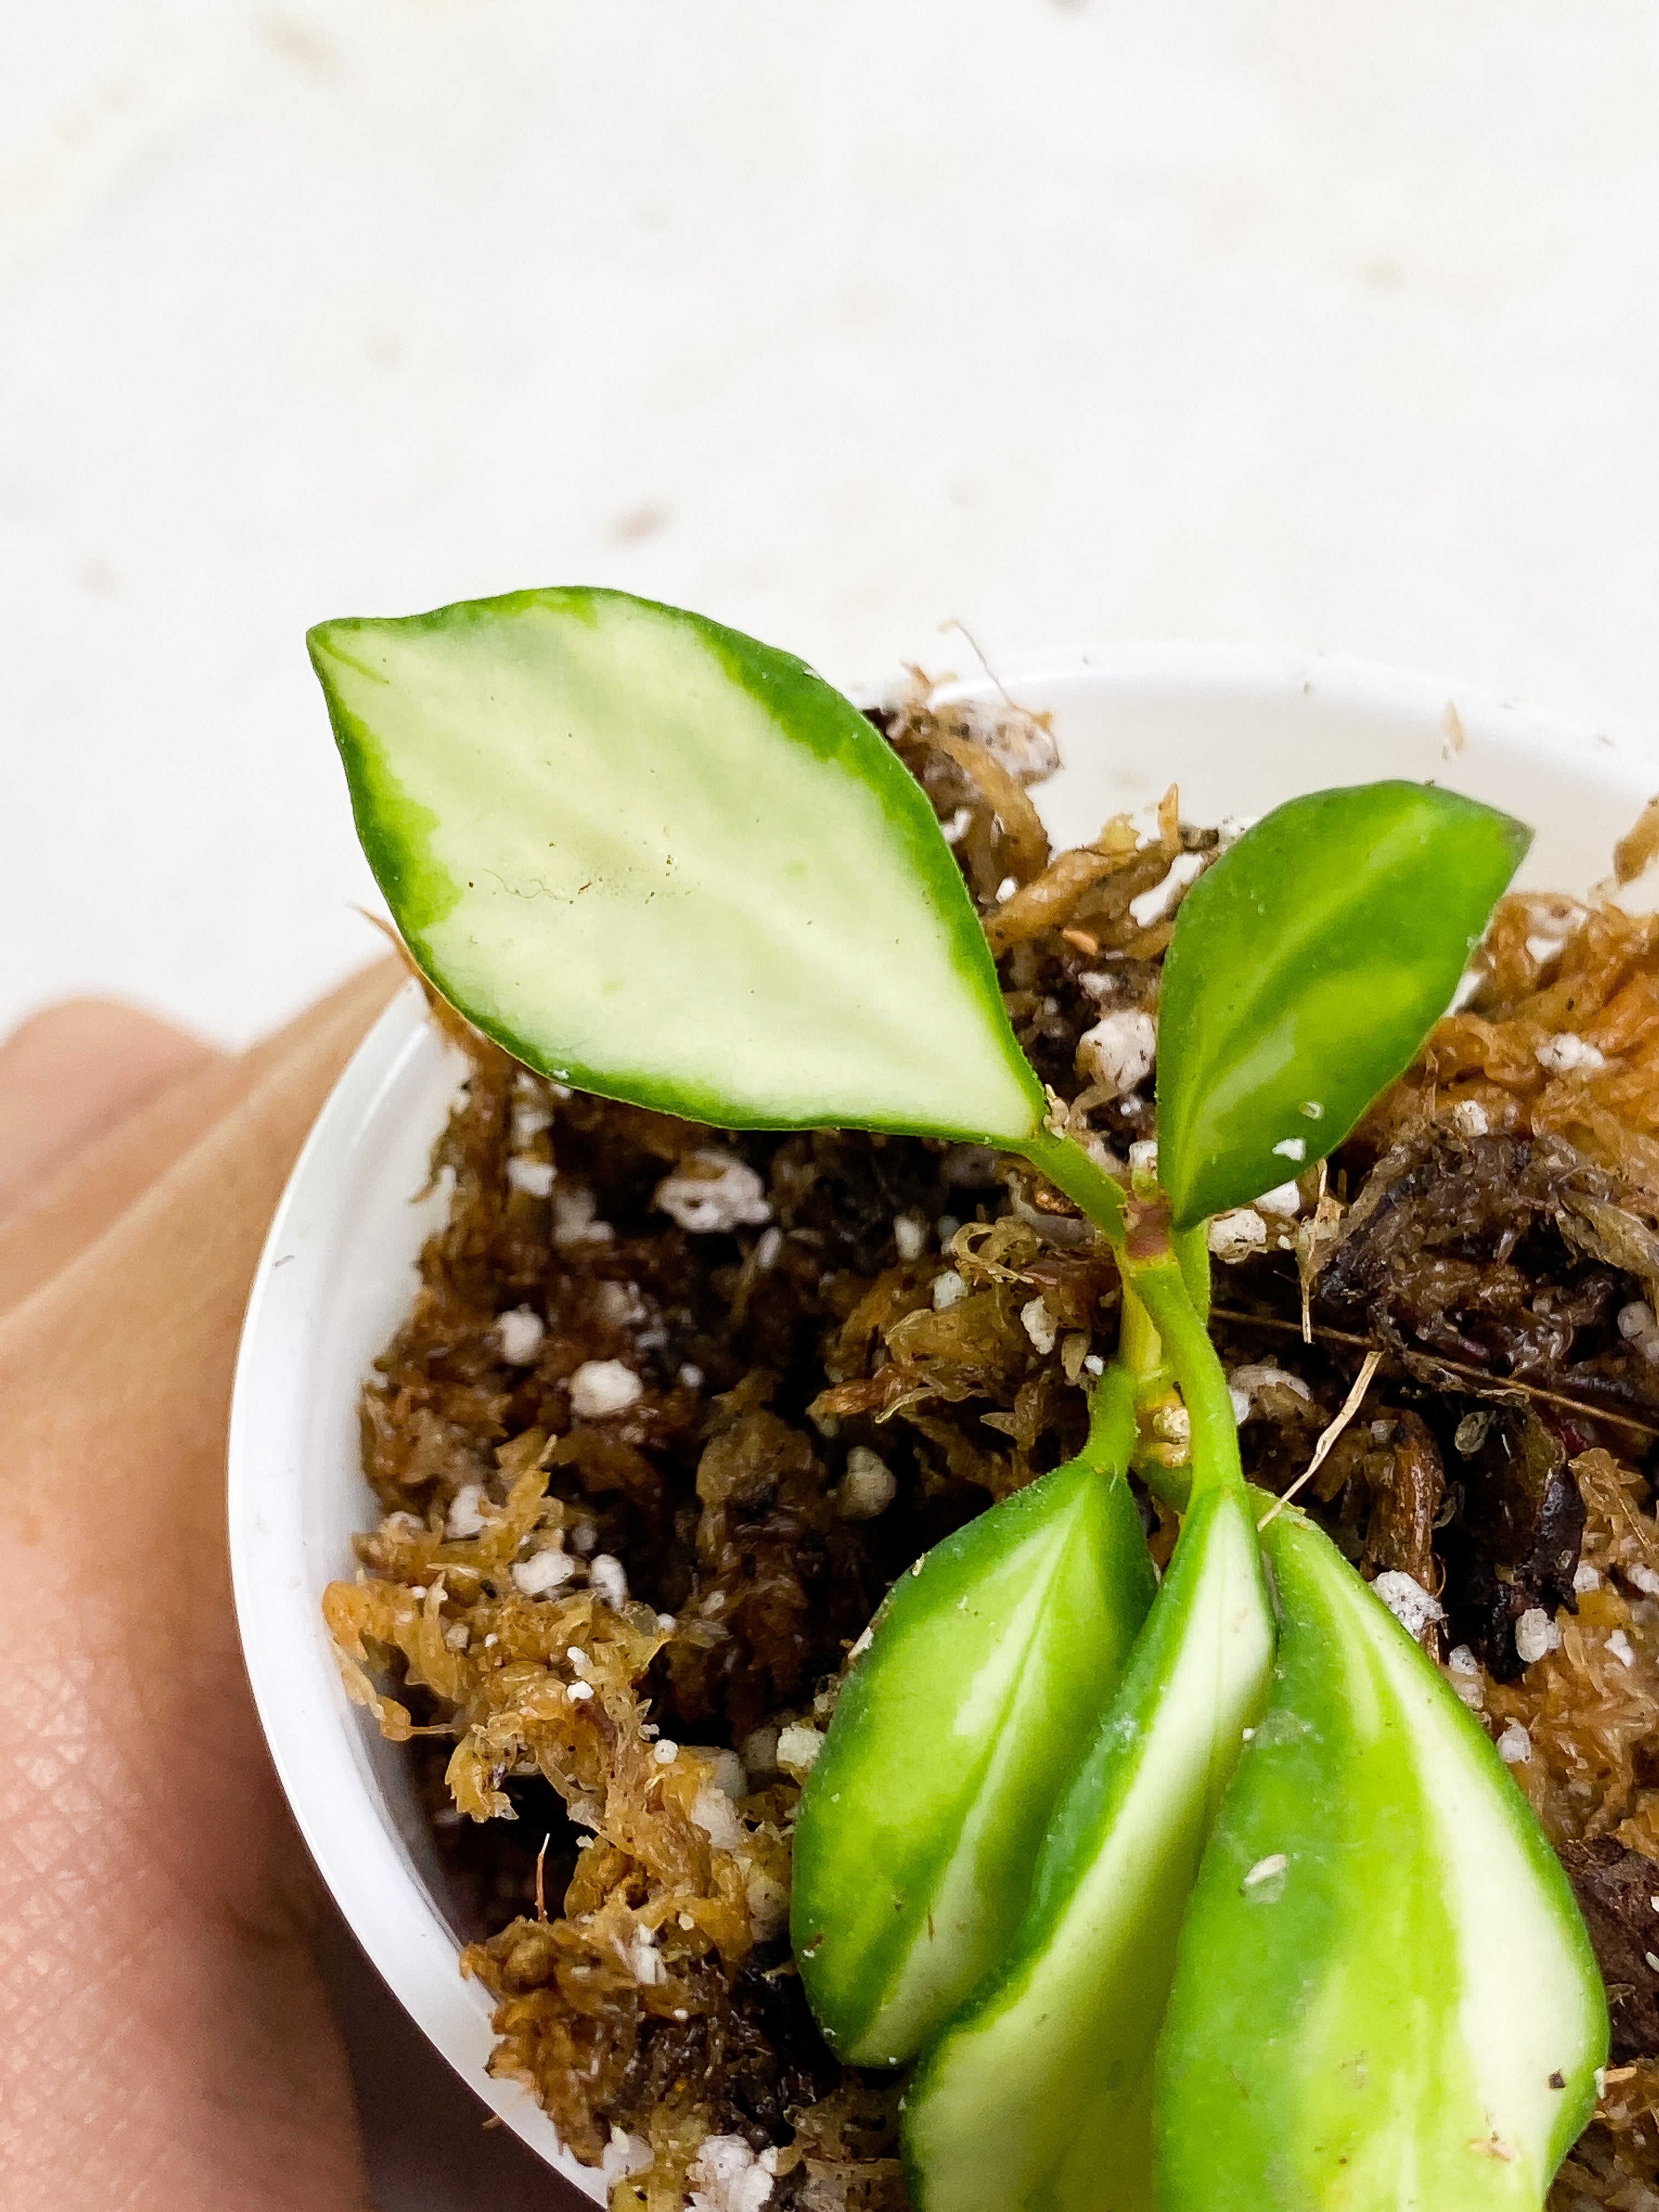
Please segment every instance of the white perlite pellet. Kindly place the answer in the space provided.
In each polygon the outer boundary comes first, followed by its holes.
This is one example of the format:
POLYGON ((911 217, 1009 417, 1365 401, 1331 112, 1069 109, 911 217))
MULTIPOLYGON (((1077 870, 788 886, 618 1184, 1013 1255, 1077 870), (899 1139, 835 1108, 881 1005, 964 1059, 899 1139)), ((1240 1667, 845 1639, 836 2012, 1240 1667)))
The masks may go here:
POLYGON ((1587 1562, 1581 1562, 1575 1570, 1573 1582, 1575 1595, 1584 1595, 1601 1587, 1601 1577, 1597 1568, 1587 1562))
POLYGON ((551 1194, 556 1173, 552 1163, 531 1157, 515 1155, 508 1158, 506 1173, 509 1188, 538 1199, 545 1199, 551 1194))
POLYGON ((690 2188, 689 2203, 692 2212, 761 2212, 773 2196, 774 2179, 744 2138, 733 2136, 711 2136, 704 2140, 687 2177, 690 2188))
POLYGON ((1256 1400, 1263 1389, 1272 1387, 1285 1388, 1309 1402, 1312 1396, 1307 1385, 1299 1378, 1272 1363, 1249 1363, 1232 1370, 1227 1378, 1237 1419, 1241 1426, 1252 1415, 1256 1400))
POLYGON ((896 1481, 886 1462, 870 1447, 855 1444, 848 1452, 843 1477, 833 1498, 837 1512, 845 1519, 860 1521, 876 1518, 891 1504, 896 1491, 896 1481))
POLYGON ((1533 1607, 1523 1613, 1516 1624, 1515 1636, 1517 1654, 1524 1666, 1530 1666, 1560 1646, 1561 1632, 1549 1614, 1541 1608, 1533 1607))
POLYGON ((1156 1027, 1152 1015, 1139 1010, 1121 1009, 1108 1014, 1080 1036, 1076 1048, 1075 1063, 1079 1074, 1115 1097, 1136 1089, 1153 1070, 1156 1046, 1156 1027))
POLYGON ((575 1370, 569 1384, 572 1412, 583 1420, 601 1419, 624 1411, 636 1403, 644 1393, 640 1377, 618 1360, 586 1361, 575 1370))
POLYGON ((446 1517, 445 1534, 451 1540, 465 1540, 480 1534, 487 1523, 480 1504, 485 1492, 482 1482, 465 1484, 457 1492, 446 1517))
POLYGON ((1425 1627, 1445 1620, 1444 1609, 1437 1599, 1405 1571, 1393 1570, 1379 1574, 1371 1583, 1372 1589, 1413 1638, 1419 1638, 1425 1627))
POLYGON ((932 1303, 934 1311, 945 1311, 967 1296, 968 1287, 965 1279, 957 1269, 945 1269, 933 1279, 932 1288, 932 1303))
POLYGON ((1606 1647, 1609 1655, 1626 1668, 1632 1668, 1635 1662, 1635 1655, 1625 1629, 1616 1628, 1607 1635, 1606 1647))
POLYGON ((686 1155, 677 1169, 657 1187, 653 1203, 690 1234, 727 1233, 740 1226, 758 1225, 771 1220, 771 1211, 759 1176, 744 1162, 727 1153, 702 1149, 686 1155))
POLYGON ((920 1258, 927 1245, 927 1224, 915 1214, 906 1213, 895 1217, 893 1225, 896 1249, 900 1261, 908 1263, 920 1258))
POLYGON ((782 1728, 779 1734, 776 1753, 779 1767, 797 1780, 802 1780, 816 1761, 823 1743, 823 1733, 808 1723, 793 1723, 782 1728))
POLYGON ((541 1317, 526 1304, 499 1315, 495 1331, 503 1359, 512 1365, 529 1365, 536 1360, 545 1335, 545 1326, 541 1317))
POLYGON ((1020 1318, 1027 1336, 1038 1353, 1046 1357, 1054 1351, 1057 1338, 1057 1325, 1042 1296, 1039 1294, 1026 1304, 1021 1310, 1020 1318))
POLYGON ((1468 1645, 1459 1645, 1449 1654, 1447 1662, 1448 1678, 1455 1692, 1468 1709, 1478 1712, 1483 1709, 1485 1701, 1485 1683, 1480 1664, 1468 1645))
POLYGON ((1128 913, 1138 928, 1146 928, 1166 916, 1182 891, 1194 880, 1204 866, 1203 855, 1194 853, 1177 854, 1164 877, 1154 886, 1129 902, 1128 913))
POLYGON ((595 1594, 613 1610, 620 1610, 628 1599, 628 1583, 626 1571, 619 1559, 607 1553, 596 1553, 589 1563, 589 1583, 595 1594))
POLYGON ((511 1118, 512 1143, 515 1150, 526 1150, 537 1137, 550 1127, 553 1116, 546 1106, 520 1098, 513 1104, 511 1118))
POLYGON ((1468 1140, 1489 1134, 1489 1118, 1485 1106, 1478 1100, 1466 1099, 1455 1103, 1451 1110, 1451 1121, 1458 1134, 1468 1140))
POLYGON ((543 1596, 568 1582, 575 1571, 575 1562, 561 1550, 549 1549, 536 1553, 532 1558, 512 1567, 513 1580, 521 1594, 529 1597, 543 1596))
POLYGON ((1587 1040, 1573 1033, 1564 1033, 1544 1039, 1534 1048, 1536 1059, 1547 1073, 1560 1073, 1578 1070, 1594 1072, 1605 1067, 1607 1062, 1601 1051, 1587 1040))
POLYGON ((775 1266, 782 1251, 783 1232, 775 1225, 765 1230, 754 1247, 753 1261, 757 1272, 764 1272, 775 1266))
POLYGON ((714 1783, 704 1783, 697 1789, 690 1817, 717 1849, 736 1853, 746 1841, 746 1833, 732 1808, 732 1801, 714 1783))
POLYGON ((1530 1759, 1532 1753, 1532 1743, 1528 1731, 1520 1722, 1511 1721, 1504 1729, 1497 1741, 1497 1749, 1504 1764, 1510 1765, 1525 1763, 1530 1759))
POLYGON ((774 1939, 787 1931, 789 1917, 790 1895, 787 1887, 761 1868, 751 1865, 747 1869, 744 1880, 744 1893, 755 1941, 764 1942, 774 1939))
POLYGON ((1226 1263, 1238 1263, 1265 1247, 1268 1232, 1265 1219, 1252 1207, 1243 1207, 1224 1212, 1211 1218, 1206 1236, 1210 1252, 1226 1263))
POLYGON ((562 1249, 589 1243, 609 1242, 615 1237, 611 1224, 596 1218, 596 1200, 591 1189, 579 1186, 568 1189, 560 1185, 554 1190, 554 1243, 562 1249))
POLYGON ((1262 1193, 1254 1202, 1254 1209, 1261 1214, 1278 1218, 1293 1218, 1300 1212, 1301 1194, 1297 1182, 1289 1181, 1262 1193))

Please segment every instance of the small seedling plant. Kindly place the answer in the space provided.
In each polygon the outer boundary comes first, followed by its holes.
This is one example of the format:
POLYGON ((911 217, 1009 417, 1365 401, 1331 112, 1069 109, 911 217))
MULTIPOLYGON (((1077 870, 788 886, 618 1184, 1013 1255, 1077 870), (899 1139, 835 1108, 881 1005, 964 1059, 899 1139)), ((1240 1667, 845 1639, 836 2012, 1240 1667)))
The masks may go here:
POLYGON ((1246 1488, 1227 1382, 1208 1335, 1205 1223, 1322 1161, 1410 1060, 1440 1015, 1530 838, 1513 819, 1447 790, 1398 781, 1318 793, 1281 805, 1234 842, 1185 896, 1159 999, 1157 1175, 1122 1183, 1068 1133, 1012 1035, 982 929, 929 804, 866 718, 798 659, 694 615, 611 592, 529 591, 401 620, 338 620, 310 635, 364 846, 414 959, 444 998, 533 1069, 591 1091, 727 1127, 852 1127, 984 1143, 1024 1156, 1079 1207, 1114 1252, 1123 1287, 1121 1344, 1094 1389, 1084 1452, 965 1526, 901 1577, 854 1664, 799 1809, 791 1936, 825 2039, 851 2063, 915 2069, 904 2097, 903 2154, 917 2212, 1437 2212, 1538 2207, 1594 2106, 1608 2019, 1593 1954, 1563 1872, 1483 1729, 1315 1523, 1246 1488), (1128 1486, 1146 1407, 1175 1391, 1190 1434, 1179 1540, 1158 1583, 1128 1486))

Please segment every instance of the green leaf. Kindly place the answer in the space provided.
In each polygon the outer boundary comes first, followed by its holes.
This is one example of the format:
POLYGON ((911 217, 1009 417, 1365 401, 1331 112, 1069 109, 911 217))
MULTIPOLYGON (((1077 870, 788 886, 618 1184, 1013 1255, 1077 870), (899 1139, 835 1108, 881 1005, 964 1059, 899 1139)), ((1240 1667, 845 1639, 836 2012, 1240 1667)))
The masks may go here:
POLYGON ((1152 2212, 1152 2063, 1171 1977, 1181 1915, 1242 1739, 1264 1694, 1273 1647, 1272 1622, 1250 1510, 1242 1484, 1225 1480, 1197 1494, 1118 1696, 1055 1816, 1038 1864, 1031 1903, 1006 1963, 926 2052, 904 2104, 903 2142, 912 2198, 919 2212, 1152 2212))
POLYGON ((798 659, 693 615, 613 592, 574 588, 526 592, 398 620, 331 621, 309 634, 367 854, 415 959, 450 1003, 532 1066, 591 1091, 726 1126, 781 1127, 841 1124, 1019 1143, 1041 1130, 1045 1101, 1007 1024, 984 934, 927 800, 866 718, 798 659))
POLYGON ((1559 2162, 1590 2116, 1607 2039, 1607 2011, 1592 1953, 1564 1874, 1494 1748, 1429 1662, 1321 1532, 1292 1511, 1273 1522, 1267 1540, 1281 1610, 1279 1655, 1266 1713, 1240 1761, 1188 1911, 1157 2074, 1158 2204, 1165 2212, 1373 2212, 1373 2208, 1422 2207, 1425 2212, 1538 2212, 1559 2162))
POLYGON ((1006 1951, 1030 1896, 1031 1873, 1051 1811, 1107 1707, 1155 1590, 1153 1570, 1124 1474, 1135 1431, 1131 1378, 1115 1370, 1103 1382, 1090 1451, 982 1515, 939 1546, 897 1583, 840 1698, 827 1740, 806 1784, 793 1836, 793 1941, 805 1992, 833 2049, 854 2063, 884 2065, 906 2062, 1006 1951))
POLYGON ((1530 842, 1531 831, 1503 813, 1434 786, 1386 782, 1313 793, 1279 806, 1249 830, 1193 886, 1181 909, 1161 981, 1158 1068, 1159 1174, 1181 1228, 1249 1201, 1331 1152, 1387 1084, 1401 1073, 1451 1000, 1469 955, 1530 842))

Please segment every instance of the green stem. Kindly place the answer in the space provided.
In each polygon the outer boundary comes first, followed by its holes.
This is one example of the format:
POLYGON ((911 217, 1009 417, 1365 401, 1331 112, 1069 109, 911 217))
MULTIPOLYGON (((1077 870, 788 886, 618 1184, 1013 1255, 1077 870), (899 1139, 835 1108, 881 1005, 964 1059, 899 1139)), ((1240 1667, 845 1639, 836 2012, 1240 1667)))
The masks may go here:
POLYGON ((1080 1207, 1121 1258, 1126 1231, 1125 1194, 1121 1186, 1094 1161, 1074 1139, 1056 1135, 1044 1128, 1018 1148, 1044 1176, 1080 1207))
POLYGON ((1144 1449, 1138 1450, 1132 1462, 1132 1471, 1139 1476, 1150 1493, 1160 1502, 1182 1515, 1187 1510, 1191 1499, 1193 1473, 1190 1461, 1172 1467, 1165 1465, 1152 1450, 1144 1449))
POLYGON ((1120 1332, 1116 1358, 1134 1376, 1144 1402, 1168 1388, 1170 1379, 1160 1339, 1145 1304, 1126 1271, 1122 1278, 1120 1332))
MULTIPOLYGON (((1133 1288, 1126 1271, 1122 1287, 1120 1336, 1114 1363, 1126 1370, 1133 1380, 1138 1415, 1173 1395, 1175 1379, 1165 1356, 1162 1340, 1138 1291, 1133 1288)), ((1165 1464, 1158 1444, 1141 1439, 1138 1431, 1131 1466, 1156 1497, 1184 1511, 1190 1491, 1190 1468, 1185 1465, 1173 1468, 1165 1464)))
POLYGON ((1196 1311, 1176 1258, 1168 1254, 1133 1266, 1135 1286, 1161 1338, 1188 1412, 1192 1427, 1191 1454, 1194 1492, 1243 1483, 1236 1418, 1225 1376, 1206 1327, 1196 1311))
MULTIPOLYGON (((1192 1489, 1198 1490, 1243 1484, 1236 1419, 1224 1370, 1207 1333, 1209 1262, 1205 1225, 1172 1232, 1162 1251, 1143 1259, 1128 1253, 1125 1193, 1075 1141, 1044 1129, 1020 1148, 1035 1166, 1084 1210, 1112 1245, 1122 1278, 1123 1307, 1119 1354, 1108 1375, 1121 1366, 1135 1394, 1153 1389, 1160 1368, 1174 1375, 1191 1419, 1192 1489)), ((1091 1437, 1096 1404, 1106 1418, 1103 1386, 1091 1405, 1091 1437)))
POLYGON ((1121 1474, 1127 1469, 1137 1435, 1135 1377, 1115 1360, 1109 1364, 1091 1395, 1089 1434, 1080 1456, 1101 1474, 1121 1474))

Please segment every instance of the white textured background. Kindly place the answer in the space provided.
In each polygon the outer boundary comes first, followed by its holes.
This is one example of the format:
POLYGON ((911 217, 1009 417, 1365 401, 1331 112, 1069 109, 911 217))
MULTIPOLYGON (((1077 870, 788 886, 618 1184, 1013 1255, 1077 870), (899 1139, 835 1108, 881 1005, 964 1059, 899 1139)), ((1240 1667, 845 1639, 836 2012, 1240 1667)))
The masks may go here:
POLYGON ((1259 640, 1402 659, 1534 698, 1639 741, 1655 733, 1659 684, 1659 15, 1635 0, 1191 0, 1170 8, 1069 0, 12 0, 0 57, 0 1022, 70 988, 132 994, 232 1041, 258 1031, 367 955, 366 889, 301 637, 307 621, 549 580, 600 580, 688 602, 805 653, 849 684, 911 655, 959 665, 966 650, 936 625, 958 615, 990 648, 1137 634, 1259 640))

